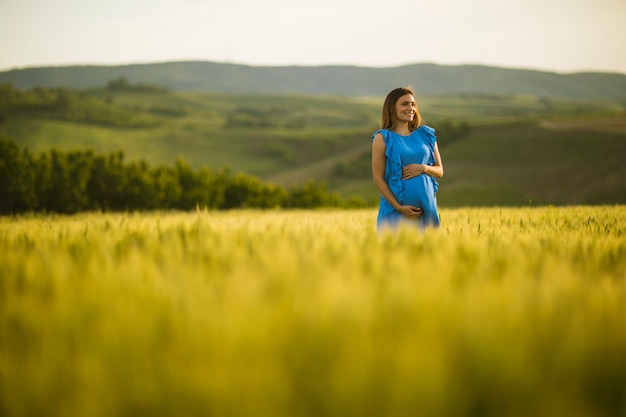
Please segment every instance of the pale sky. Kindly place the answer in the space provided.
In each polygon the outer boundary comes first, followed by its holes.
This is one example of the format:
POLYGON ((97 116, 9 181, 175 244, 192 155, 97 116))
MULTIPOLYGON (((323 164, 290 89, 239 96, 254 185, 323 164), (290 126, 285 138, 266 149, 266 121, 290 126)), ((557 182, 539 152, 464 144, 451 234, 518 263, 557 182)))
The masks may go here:
POLYGON ((0 0, 0 70, 37 66, 86 64, 107 65, 193 60, 269 66, 346 64, 373 67, 386 67, 425 62, 447 65, 478 64, 562 72, 595 71, 626 73, 626 0, 294 0, 0 0))

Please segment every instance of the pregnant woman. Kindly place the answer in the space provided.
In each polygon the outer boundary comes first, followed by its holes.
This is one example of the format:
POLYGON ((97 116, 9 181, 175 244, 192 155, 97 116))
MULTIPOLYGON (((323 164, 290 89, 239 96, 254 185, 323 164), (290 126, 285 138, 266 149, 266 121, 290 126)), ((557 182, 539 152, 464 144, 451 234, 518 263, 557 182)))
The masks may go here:
POLYGON ((435 179, 443 176, 443 166, 437 143, 434 129, 423 124, 416 104, 414 92, 409 88, 400 87, 393 90, 386 97, 382 111, 382 128, 372 135, 372 168, 373 180, 381 194, 377 222, 377 227, 379 231, 385 228, 392 228, 406 224, 417 226, 422 230, 427 226, 439 227, 440 221, 437 208, 436 195, 438 185, 435 179))

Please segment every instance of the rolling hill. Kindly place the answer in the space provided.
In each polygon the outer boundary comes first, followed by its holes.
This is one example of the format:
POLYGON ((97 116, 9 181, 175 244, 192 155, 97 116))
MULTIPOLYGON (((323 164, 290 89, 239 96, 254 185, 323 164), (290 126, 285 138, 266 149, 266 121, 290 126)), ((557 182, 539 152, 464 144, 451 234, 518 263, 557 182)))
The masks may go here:
MULTIPOLYGON (((123 150, 128 160, 144 159, 152 165, 172 165, 178 157, 197 167, 221 168, 225 166, 283 186, 301 184, 309 180, 326 182, 329 189, 346 197, 357 196, 374 203, 379 196, 371 180, 371 134, 379 125, 381 99, 313 95, 235 94, 140 89, 131 86, 126 90, 95 89, 75 92, 64 89, 36 89, 28 91, 0 88, 0 136, 12 138, 33 151, 88 149, 101 153, 123 150), (3 94, 6 102, 23 94, 26 99, 19 106, 2 110, 3 94)), ((561 204, 626 204, 626 106, 619 101, 558 99, 525 95, 422 95, 418 101, 426 122, 437 129, 446 173, 440 181, 439 201, 442 206, 561 204), (468 123, 469 129, 454 130, 463 123, 468 123)))
POLYGON ((612 73, 577 73, 565 74, 541 71, 472 65, 447 66, 425 63, 385 68, 346 66, 286 66, 280 67, 258 66, 211 62, 167 62, 163 63, 110 66, 77 66, 22 68, 0 72, 0 83, 10 83, 19 88, 46 87, 61 87, 85 89, 99 87, 114 79, 124 78, 133 83, 144 83, 162 85, 172 90, 220 93, 253 94, 336 95, 341 96, 381 96, 397 86, 411 85, 419 95, 460 94, 534 95, 544 97, 570 99, 598 99, 626 101, 626 74, 612 73))

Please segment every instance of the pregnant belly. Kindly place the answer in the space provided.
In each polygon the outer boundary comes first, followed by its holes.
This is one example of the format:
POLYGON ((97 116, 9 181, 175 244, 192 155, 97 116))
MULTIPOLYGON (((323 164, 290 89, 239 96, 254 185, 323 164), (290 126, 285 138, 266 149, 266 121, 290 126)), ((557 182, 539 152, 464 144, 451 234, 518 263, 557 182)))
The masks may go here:
POLYGON ((427 176, 422 174, 422 175, 404 181, 403 186, 403 203, 406 204, 413 205, 424 208, 424 206, 428 205, 428 196, 433 195, 432 185, 427 176))

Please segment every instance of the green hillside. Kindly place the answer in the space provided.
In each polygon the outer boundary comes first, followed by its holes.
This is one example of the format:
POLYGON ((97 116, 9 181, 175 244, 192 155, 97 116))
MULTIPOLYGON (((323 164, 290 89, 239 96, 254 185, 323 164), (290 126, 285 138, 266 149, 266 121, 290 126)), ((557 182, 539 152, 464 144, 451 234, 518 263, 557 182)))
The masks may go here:
POLYGON ((24 68, 0 72, 0 83, 7 82, 21 88, 44 87, 91 88, 100 87, 112 79, 125 78, 134 83, 146 83, 162 85, 176 91, 199 91, 215 93, 331 95, 358 96, 383 95, 397 86, 412 85, 419 95, 447 94, 485 94, 510 95, 523 94, 571 99, 605 99, 626 101, 626 74, 610 73, 581 73, 563 74, 543 71, 503 68, 474 65, 447 66, 424 63, 387 68, 374 68, 350 66, 301 66, 267 67, 209 62, 166 62, 162 63, 113 66, 79 66, 24 68))
MULTIPOLYGON (((241 95, 170 91, 147 85, 109 83, 108 87, 84 91, 49 89, 19 90, 6 85, 0 90, 0 136, 10 137, 35 152, 56 148, 60 150, 91 149, 99 153, 123 150, 128 160, 144 159, 151 164, 172 164, 180 157, 195 167, 230 168, 285 186, 304 183, 308 180, 325 181, 330 189, 346 196, 360 196, 373 203, 378 194, 371 181, 370 164, 371 133, 377 129, 382 97, 350 98, 330 96, 282 95, 241 95)), ((439 199, 442 206, 607 203, 626 203, 626 170, 622 164, 626 154, 626 112, 623 104, 615 101, 550 99, 527 95, 437 95, 417 97, 425 122, 437 129, 445 170, 441 183, 439 199)))

